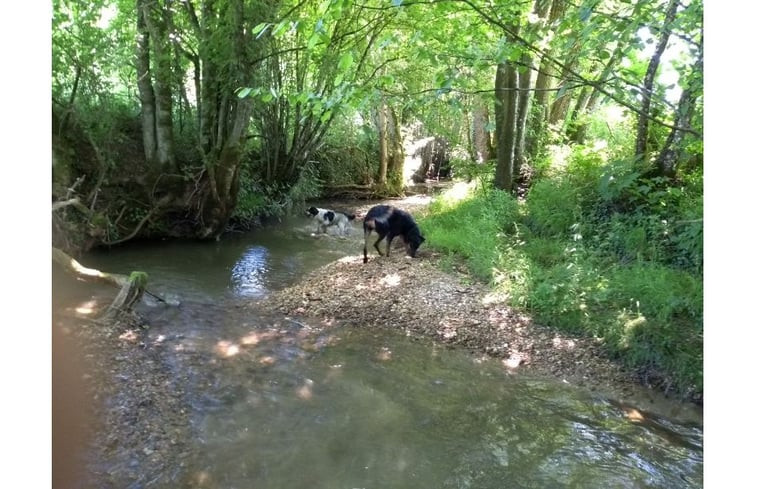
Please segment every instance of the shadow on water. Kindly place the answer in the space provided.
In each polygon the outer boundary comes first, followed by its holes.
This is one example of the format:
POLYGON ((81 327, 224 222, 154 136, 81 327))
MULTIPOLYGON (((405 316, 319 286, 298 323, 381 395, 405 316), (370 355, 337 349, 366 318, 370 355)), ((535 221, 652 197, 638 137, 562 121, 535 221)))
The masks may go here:
MULTIPOLYGON (((148 272, 154 292, 175 296, 180 307, 168 307, 152 304, 142 310, 151 326, 145 337, 145 349, 159 348, 160 360, 172 385, 170 392, 181 392, 189 423, 188 447, 169 469, 147 470, 137 481, 111 474, 116 487, 396 488, 609 487, 702 487, 702 424, 670 420, 553 381, 508 373, 500 364, 388 330, 375 331, 344 324, 327 328, 256 314, 239 304, 290 284, 319 265, 358 251, 359 231, 346 239, 310 236, 307 221, 296 220, 263 233, 236 236, 218 243, 171 243, 136 246, 88 256, 87 265, 118 272, 140 269, 148 272)), ((90 463, 108 465, 108 461, 94 460, 90 463)))

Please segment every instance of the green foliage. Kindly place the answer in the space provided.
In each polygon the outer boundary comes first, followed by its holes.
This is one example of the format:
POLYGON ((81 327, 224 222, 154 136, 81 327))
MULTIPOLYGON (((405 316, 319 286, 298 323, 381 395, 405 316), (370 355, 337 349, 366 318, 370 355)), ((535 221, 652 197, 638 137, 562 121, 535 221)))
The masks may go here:
POLYGON ((373 182, 375 169, 375 161, 378 154, 378 142, 376 132, 365 123, 359 124, 355 121, 360 118, 357 113, 348 113, 349 115, 342 116, 335 118, 330 131, 324 139, 324 143, 314 156, 318 163, 316 168, 319 179, 333 186, 355 184, 369 184, 373 182))
POLYGON ((276 183, 265 183, 250 166, 243 167, 240 179, 240 190, 238 196, 238 200, 232 219, 247 228, 259 225, 261 220, 269 218, 280 219, 289 214, 297 207, 302 207, 305 201, 312 199, 320 195, 322 182, 319 178, 314 164, 310 163, 302 166, 300 174, 295 183, 289 186, 276 183))
POLYGON ((501 193, 479 191, 462 199, 452 199, 449 193, 434 201, 423 223, 429 246, 464 260, 479 279, 489 280, 509 298, 510 304, 530 311, 536 321, 566 331, 597 337, 602 340, 608 352, 639 372, 685 394, 702 391, 703 284, 702 279, 702 180, 699 174, 674 182, 667 179, 645 178, 635 160, 606 161, 612 152, 599 147, 577 146, 567 152, 553 151, 553 159, 541 162, 542 171, 523 205, 501 193))
POLYGON ((493 161, 479 162, 468 159, 456 158, 451 158, 450 163, 453 175, 460 179, 464 179, 468 182, 475 182, 478 188, 485 189, 491 187, 493 182, 496 167, 493 161))
POLYGON ((526 223, 536 235, 548 237, 564 237, 571 233, 571 229, 580 219, 579 191, 568 179, 550 179, 537 182, 530 191, 527 201, 527 206, 529 218, 526 223))
POLYGON ((461 201, 442 197, 435 200, 430 207, 430 216, 419 219, 419 225, 424 231, 427 240, 433 247, 467 259, 470 270, 478 277, 485 280, 492 279, 497 256, 500 251, 500 235, 504 232, 513 232, 519 208, 516 200, 504 191, 493 190, 484 194, 479 194, 461 201))

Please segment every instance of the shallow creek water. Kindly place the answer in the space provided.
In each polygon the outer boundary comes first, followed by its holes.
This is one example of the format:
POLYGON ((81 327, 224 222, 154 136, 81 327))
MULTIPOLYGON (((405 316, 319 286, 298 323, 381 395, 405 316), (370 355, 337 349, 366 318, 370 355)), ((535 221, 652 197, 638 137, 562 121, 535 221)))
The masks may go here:
MULTIPOLYGON (((150 274, 150 290, 167 298, 174 306, 152 304, 142 307, 151 324, 145 342, 161 346, 162 364, 184 395, 192 437, 177 466, 124 482, 124 487, 310 488, 681 488, 702 487, 703 435, 701 419, 673 419, 640 410, 630 417, 628 407, 578 388, 547 379, 508 373, 499 363, 387 330, 369 330, 348 324, 322 329, 281 317, 251 316, 249 309, 237 306, 295 282, 303 274, 334 259, 359 252, 357 224, 352 238, 312 237, 306 219, 296 219, 266 231, 230 237, 216 243, 171 242, 137 245, 83 257, 85 265, 123 274, 137 268, 150 274)), ((137 462, 126 460, 88 460, 88 465, 114 471, 137 462)), ((54 288, 54 306, 66 306, 67 292, 54 288)))

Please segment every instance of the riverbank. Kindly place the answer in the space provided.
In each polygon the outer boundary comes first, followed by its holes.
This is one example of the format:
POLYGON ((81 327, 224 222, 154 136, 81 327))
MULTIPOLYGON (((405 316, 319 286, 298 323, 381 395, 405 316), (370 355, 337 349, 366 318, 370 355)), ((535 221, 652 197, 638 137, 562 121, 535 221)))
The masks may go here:
MULTIPOLYGON (((461 264, 449 272, 449 261, 428 247, 422 247, 416 259, 406 258, 397 239, 390 257, 380 257, 371 249, 367 265, 362 263, 362 233, 357 233, 355 254, 327 264, 307 275, 295 285, 274 293, 254 306, 305 321, 327 324, 340 322, 362 327, 399 329, 410 335, 426 336, 446 345, 465 348, 481 358, 499 362, 509 371, 548 376, 562 382, 589 389, 607 397, 666 415, 679 416, 681 410, 701 411, 701 404, 666 396, 658 386, 644 384, 644 380, 607 356, 601 340, 569 335, 535 323, 526 315, 510 307, 503 298, 494 296, 488 287, 471 276, 461 264)), ((429 199, 418 196, 393 203, 417 215, 423 212, 429 199)), ((351 208, 359 217, 375 204, 332 203, 333 208, 351 208)))

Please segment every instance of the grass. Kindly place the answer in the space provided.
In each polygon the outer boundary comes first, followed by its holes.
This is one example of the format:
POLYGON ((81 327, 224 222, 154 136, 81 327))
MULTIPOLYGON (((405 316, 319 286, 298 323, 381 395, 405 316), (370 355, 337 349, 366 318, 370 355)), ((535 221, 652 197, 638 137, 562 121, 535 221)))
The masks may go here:
MULTIPOLYGON (((582 234, 583 229, 603 230, 612 228, 583 222, 582 201, 592 201, 568 186, 565 180, 554 180, 536 184, 525 203, 520 203, 505 193, 497 191, 473 191, 464 196, 443 195, 435 200, 421 221, 428 245, 454 258, 463 259, 473 274, 510 298, 511 305, 528 311, 537 322, 568 332, 601 338, 610 354, 641 373, 661 374, 673 389, 683 395, 700 394, 703 387, 703 284, 701 275, 675 266, 675 256, 667 263, 654 262, 652 253, 642 253, 623 261, 618 261, 618 255, 611 252, 616 235, 596 234, 587 239, 582 234)), ((644 234, 642 230, 627 238, 631 241, 644 234)), ((634 226, 644 225, 644 220, 636 220, 634 226)))

